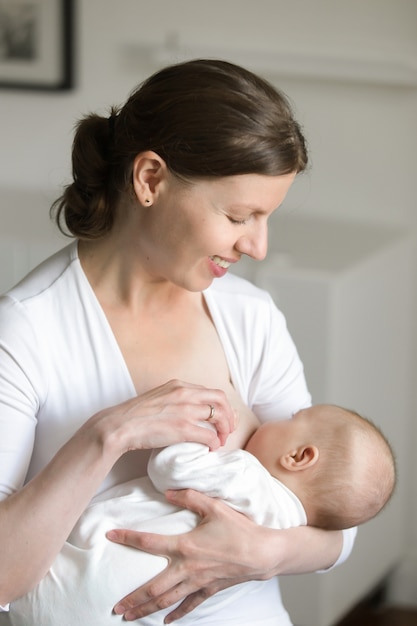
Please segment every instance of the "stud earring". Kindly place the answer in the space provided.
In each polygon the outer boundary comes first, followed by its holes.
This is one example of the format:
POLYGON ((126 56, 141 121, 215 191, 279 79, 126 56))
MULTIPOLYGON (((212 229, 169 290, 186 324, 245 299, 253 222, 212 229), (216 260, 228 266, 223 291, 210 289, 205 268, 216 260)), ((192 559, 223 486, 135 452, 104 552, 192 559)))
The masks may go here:
POLYGON ((150 204, 151 206, 151 201, 148 197, 146 200, 145 198, 145 204, 149 206, 150 204))

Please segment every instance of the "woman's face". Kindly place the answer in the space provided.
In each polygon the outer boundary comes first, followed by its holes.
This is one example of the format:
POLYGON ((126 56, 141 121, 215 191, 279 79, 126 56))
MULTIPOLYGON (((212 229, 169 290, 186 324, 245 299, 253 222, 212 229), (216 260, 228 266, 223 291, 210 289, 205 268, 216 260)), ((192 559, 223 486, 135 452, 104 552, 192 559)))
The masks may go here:
POLYGON ((208 287, 214 279, 224 276, 230 266, 239 261, 243 254, 260 261, 266 256, 268 241, 267 219, 283 201, 296 175, 270 176, 253 174, 233 176, 187 184, 168 174, 160 185, 152 207, 144 208, 139 230, 140 246, 142 253, 142 262, 152 278, 166 280, 191 291, 200 291, 208 287))

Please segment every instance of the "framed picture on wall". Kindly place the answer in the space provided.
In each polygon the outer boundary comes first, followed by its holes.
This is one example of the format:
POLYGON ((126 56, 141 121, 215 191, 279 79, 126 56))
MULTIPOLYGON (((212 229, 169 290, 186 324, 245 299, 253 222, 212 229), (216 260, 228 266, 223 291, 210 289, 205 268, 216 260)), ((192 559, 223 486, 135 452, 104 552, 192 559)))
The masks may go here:
POLYGON ((71 88, 73 81, 73 68, 72 57, 74 0, 0 0, 0 87, 5 88, 48 90, 62 90, 71 88))

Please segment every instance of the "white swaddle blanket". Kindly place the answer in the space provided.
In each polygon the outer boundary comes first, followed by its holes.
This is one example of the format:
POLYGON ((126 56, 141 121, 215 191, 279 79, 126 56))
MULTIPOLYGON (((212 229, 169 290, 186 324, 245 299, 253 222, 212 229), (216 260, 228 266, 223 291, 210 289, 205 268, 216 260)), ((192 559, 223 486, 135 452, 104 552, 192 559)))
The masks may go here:
MULTIPOLYGON (((9 618, 13 626, 108 626, 127 623, 112 611, 114 605, 126 595, 162 571, 167 565, 167 559, 110 542, 104 534, 112 528, 126 528, 163 534, 177 534, 187 532, 196 526, 199 520, 197 515, 185 509, 180 509, 167 502, 161 491, 190 487, 223 499, 236 509, 249 515, 258 523, 277 528, 285 528, 306 523, 305 513, 299 500, 283 485, 273 478, 253 456, 243 450, 209 452, 206 446, 190 443, 174 445, 156 452, 151 459, 148 468, 149 476, 133 480, 103 492, 93 501, 80 518, 47 575, 34 590, 12 604, 9 618)), ((278 584, 273 580, 243 583, 218 593, 204 602, 191 613, 180 620, 178 624, 192 624, 270 626, 286 626, 291 623, 285 611, 278 617, 276 610, 280 606, 278 584)), ((172 607, 140 619, 137 623, 143 626, 160 626, 172 607)))

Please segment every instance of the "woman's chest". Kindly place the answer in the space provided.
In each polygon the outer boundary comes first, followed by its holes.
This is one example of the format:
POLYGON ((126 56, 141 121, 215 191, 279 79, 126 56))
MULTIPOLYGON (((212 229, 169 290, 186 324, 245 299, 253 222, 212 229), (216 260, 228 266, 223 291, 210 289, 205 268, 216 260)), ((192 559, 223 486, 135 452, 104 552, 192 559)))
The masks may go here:
POLYGON ((251 412, 247 410, 233 386, 229 366, 220 338, 208 312, 203 308, 190 315, 183 312, 177 315, 166 311, 153 316, 144 315, 120 324, 120 320, 110 320, 111 326, 135 388, 138 395, 173 379, 223 390, 238 413, 239 417, 237 430, 229 438, 228 447, 242 447, 258 423, 251 412))

